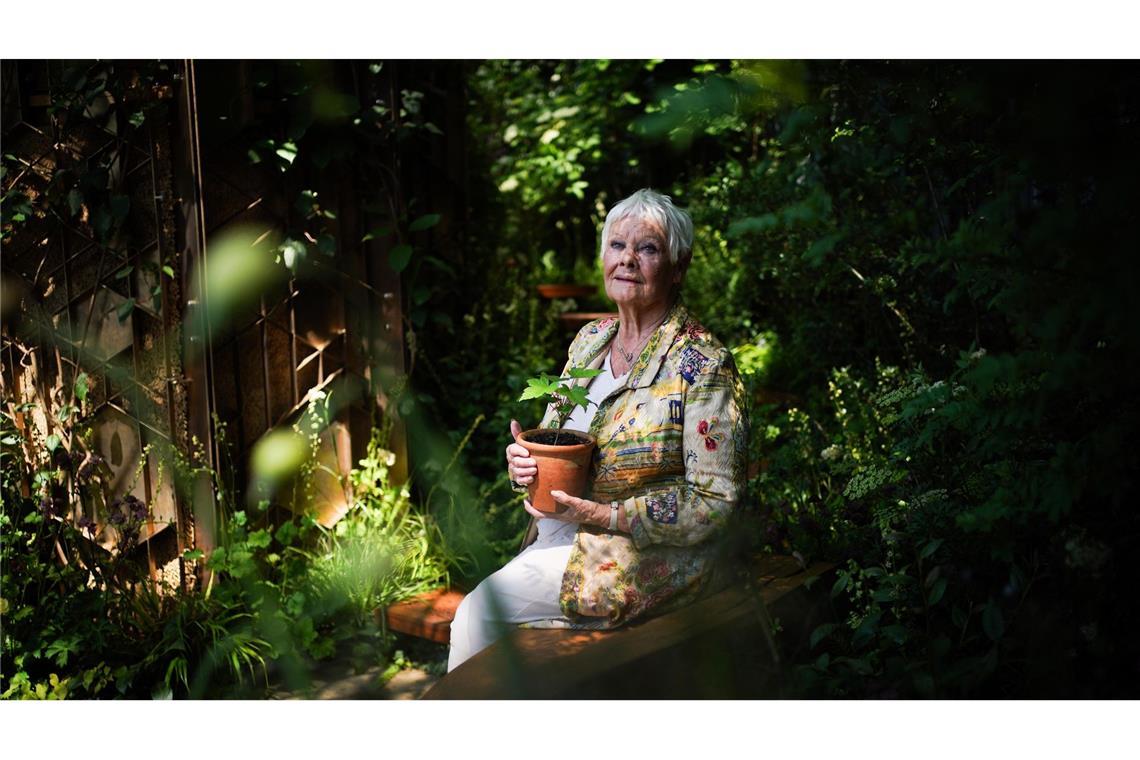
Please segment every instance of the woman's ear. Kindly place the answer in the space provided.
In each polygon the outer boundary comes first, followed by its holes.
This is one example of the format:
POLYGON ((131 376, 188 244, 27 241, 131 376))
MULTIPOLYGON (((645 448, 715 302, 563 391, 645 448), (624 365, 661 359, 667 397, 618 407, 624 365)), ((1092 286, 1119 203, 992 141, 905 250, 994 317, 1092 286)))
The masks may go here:
POLYGON ((673 277, 674 284, 681 284, 687 272, 688 267, 691 262, 691 253, 679 257, 673 277))

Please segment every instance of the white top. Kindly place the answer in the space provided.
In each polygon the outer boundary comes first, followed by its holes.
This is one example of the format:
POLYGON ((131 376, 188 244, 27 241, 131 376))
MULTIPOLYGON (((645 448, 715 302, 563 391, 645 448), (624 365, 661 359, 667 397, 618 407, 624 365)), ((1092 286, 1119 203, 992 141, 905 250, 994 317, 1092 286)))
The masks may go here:
POLYGON ((588 394, 589 403, 585 410, 581 407, 576 407, 562 427, 583 432, 588 432, 599 403, 613 391, 623 385, 629 371, 619 377, 614 377, 610 361, 610 353, 607 351, 602 368, 602 374, 595 377, 589 387, 588 394))
MULTIPOLYGON (((588 432, 600 402, 614 390, 624 385, 629 371, 618 377, 614 377, 610 362, 610 355, 607 351, 601 374, 593 378, 588 390, 589 403, 584 411, 582 407, 576 407, 562 428, 584 432, 588 432)), ((539 546, 551 546, 571 543, 578 528, 577 523, 569 523, 553 518, 540 518, 537 523, 538 535, 534 545, 539 546)))

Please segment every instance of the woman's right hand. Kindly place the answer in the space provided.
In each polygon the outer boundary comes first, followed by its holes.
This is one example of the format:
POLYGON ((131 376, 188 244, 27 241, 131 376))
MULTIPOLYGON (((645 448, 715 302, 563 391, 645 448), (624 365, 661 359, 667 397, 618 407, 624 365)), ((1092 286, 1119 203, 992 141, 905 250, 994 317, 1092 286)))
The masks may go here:
POLYGON ((511 435, 514 441, 506 447, 506 456, 508 468, 508 473, 510 480, 517 484, 525 486, 532 483, 537 473, 537 462, 530 456, 529 451, 517 442, 518 438, 522 431, 521 426, 516 420, 512 420, 510 425, 511 435))

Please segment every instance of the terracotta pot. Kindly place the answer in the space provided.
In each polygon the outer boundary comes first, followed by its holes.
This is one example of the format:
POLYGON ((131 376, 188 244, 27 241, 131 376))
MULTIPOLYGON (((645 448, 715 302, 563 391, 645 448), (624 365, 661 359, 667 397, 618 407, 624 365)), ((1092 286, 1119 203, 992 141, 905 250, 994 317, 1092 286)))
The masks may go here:
POLYGON ((572 496, 583 496, 586 491, 591 459, 597 440, 592 436, 583 432, 561 429, 533 429, 522 432, 517 440, 537 462, 537 475, 528 488, 531 503, 539 511, 553 513, 564 511, 565 506, 557 503, 549 493, 553 490, 560 490, 572 496), (572 441, 588 441, 554 445, 535 441, 534 437, 545 436, 556 432, 572 441))
POLYGON ((597 287, 592 285, 582 285, 570 283, 568 284, 540 284, 536 286, 539 293, 543 298, 550 299, 579 298, 591 296, 597 294, 597 287))

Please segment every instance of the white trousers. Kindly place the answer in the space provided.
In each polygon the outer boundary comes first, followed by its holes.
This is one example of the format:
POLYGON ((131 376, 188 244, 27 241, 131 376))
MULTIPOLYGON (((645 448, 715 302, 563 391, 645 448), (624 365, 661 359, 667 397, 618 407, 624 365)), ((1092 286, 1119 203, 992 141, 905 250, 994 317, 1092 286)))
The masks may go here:
POLYGON ((514 626, 523 623, 563 618, 559 603, 562 579, 578 525, 547 518, 538 521, 539 536, 534 542, 502 568, 486 578, 461 602, 452 621, 448 665, 449 672, 464 661, 488 646, 514 626))

